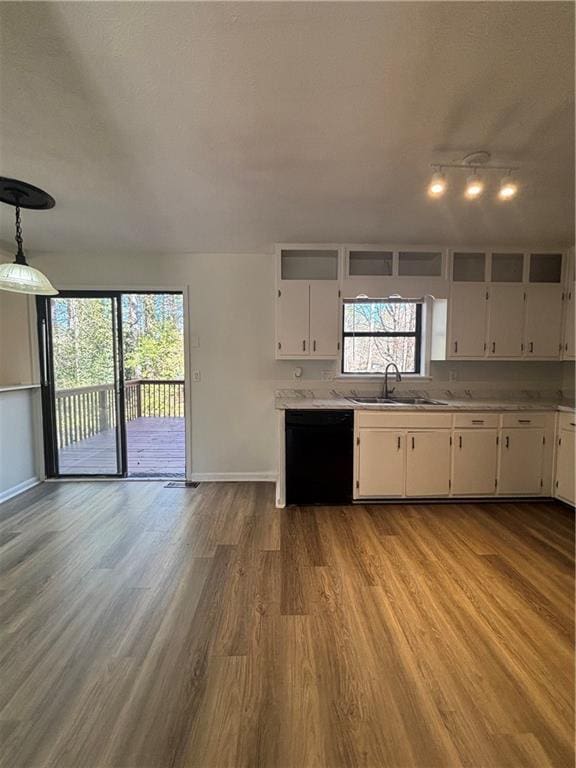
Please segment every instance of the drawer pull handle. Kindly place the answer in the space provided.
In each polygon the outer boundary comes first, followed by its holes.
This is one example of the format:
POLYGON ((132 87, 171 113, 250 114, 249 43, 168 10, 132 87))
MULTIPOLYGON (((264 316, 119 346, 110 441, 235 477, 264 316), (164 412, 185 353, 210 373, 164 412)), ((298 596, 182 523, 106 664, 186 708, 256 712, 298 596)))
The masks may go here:
POLYGON ((399 435, 397 438, 397 449, 400 450, 401 446, 401 438, 399 435))
POLYGON ((316 340, 313 340, 313 351, 316 351, 316 340))
POLYGON ((495 340, 492 344, 492 353, 495 353, 496 349, 496 344, 495 340))
POLYGON ((412 437, 412 441, 411 439, 412 446, 412 450, 416 449, 415 448, 415 439, 413 435, 412 437))
POLYGON ((302 350, 305 351, 306 351, 306 342, 304 339, 302 342, 302 350))
POLYGON ((576 422, 569 422, 570 426, 576 426, 576 422))
POLYGON ((505 445, 505 446, 508 450, 510 444, 510 440, 509 436, 506 436, 505 445))
POLYGON ((459 447, 461 450, 462 446, 462 435, 460 435, 459 438, 459 447))
POLYGON ((483 424, 484 422, 484 420, 477 420, 473 419, 472 422, 474 424, 483 424))
POLYGON ((457 353, 458 351, 458 343, 456 340, 454 343, 454 353, 457 353))
POLYGON ((531 422, 531 420, 529 419, 518 419, 518 423, 523 424, 530 424, 531 422))
POLYGON ((530 346, 529 351, 531 353, 533 353, 534 349, 534 343, 532 342, 530 342, 530 346))

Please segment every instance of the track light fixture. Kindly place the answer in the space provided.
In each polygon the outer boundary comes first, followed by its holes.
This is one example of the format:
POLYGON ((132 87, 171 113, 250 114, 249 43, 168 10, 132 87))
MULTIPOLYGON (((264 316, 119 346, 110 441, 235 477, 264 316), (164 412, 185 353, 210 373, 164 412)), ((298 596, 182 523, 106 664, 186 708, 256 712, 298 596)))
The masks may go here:
POLYGON ((505 202, 515 197, 518 192, 518 183, 512 177, 512 172, 519 169, 517 167, 494 165, 490 164, 490 153, 483 151, 478 151, 465 156, 461 163, 431 164, 434 171, 428 186, 428 196, 434 199, 442 197, 448 188, 448 182, 443 169, 453 169, 464 170, 473 172, 467 176, 464 197, 469 200, 475 200, 481 197, 486 186, 485 177, 487 173, 506 171, 501 180, 498 195, 498 199, 505 202))

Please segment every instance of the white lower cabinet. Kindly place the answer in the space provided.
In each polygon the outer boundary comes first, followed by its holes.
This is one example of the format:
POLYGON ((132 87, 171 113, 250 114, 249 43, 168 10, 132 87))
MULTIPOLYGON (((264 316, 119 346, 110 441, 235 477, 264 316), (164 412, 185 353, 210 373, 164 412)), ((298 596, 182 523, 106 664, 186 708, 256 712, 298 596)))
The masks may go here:
POLYGON ((405 484, 405 434, 400 432, 378 429, 361 429, 359 437, 356 491, 357 497, 378 497, 403 496, 405 484))
POLYGON ((452 493, 457 496, 494 494, 496 489, 498 447, 498 433, 496 429, 464 429, 454 431, 453 442, 452 493))
POLYGON ((560 414, 558 426, 560 441, 557 445, 556 476, 553 478, 554 426, 554 413, 516 412, 496 413, 396 412, 374 411, 356 411, 355 420, 356 438, 354 499, 383 498, 531 496, 549 496, 554 485, 555 496, 574 504, 575 418, 570 414, 560 414))
POLYGON ((557 443, 556 465, 555 496, 573 505, 576 505, 576 471, 575 467, 576 455, 575 447, 576 443, 576 418, 572 416, 564 418, 561 413, 557 443))
POLYGON ((428 431, 408 432, 406 440, 406 496, 414 497, 435 496, 447 496, 450 491, 450 430, 439 431, 428 431))
POLYGON ((499 494, 512 495, 540 495, 542 491, 542 485, 544 450, 544 439, 545 433, 543 429, 503 429, 500 438, 500 460, 498 490, 499 494))

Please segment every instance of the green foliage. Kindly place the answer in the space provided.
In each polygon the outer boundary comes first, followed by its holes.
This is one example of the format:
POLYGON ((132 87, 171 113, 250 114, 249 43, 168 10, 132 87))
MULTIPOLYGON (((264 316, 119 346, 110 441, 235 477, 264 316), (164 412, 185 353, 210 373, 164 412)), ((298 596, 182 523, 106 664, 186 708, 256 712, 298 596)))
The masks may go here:
MULTIPOLYGON (((114 322, 111 300, 103 298, 83 299, 57 298, 52 301, 52 319, 55 381, 57 390, 114 383, 114 322)), ((184 378, 183 361, 183 304, 181 295, 126 294, 122 298, 122 319, 123 323, 125 379, 180 379, 184 378)))

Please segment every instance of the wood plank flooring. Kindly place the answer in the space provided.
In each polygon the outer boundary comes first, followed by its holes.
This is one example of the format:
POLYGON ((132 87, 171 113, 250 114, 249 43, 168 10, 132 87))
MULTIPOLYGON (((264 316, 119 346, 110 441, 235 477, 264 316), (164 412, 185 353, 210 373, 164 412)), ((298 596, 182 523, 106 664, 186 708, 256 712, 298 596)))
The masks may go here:
POLYGON ((274 509, 272 484, 205 484, 196 489, 166 489, 162 483, 43 484, 0 507, 0 603, 3 621, 0 648, 0 765, 5 768, 248 768, 498 766, 573 766, 574 650, 574 522, 571 510, 556 503, 435 504, 274 509))

